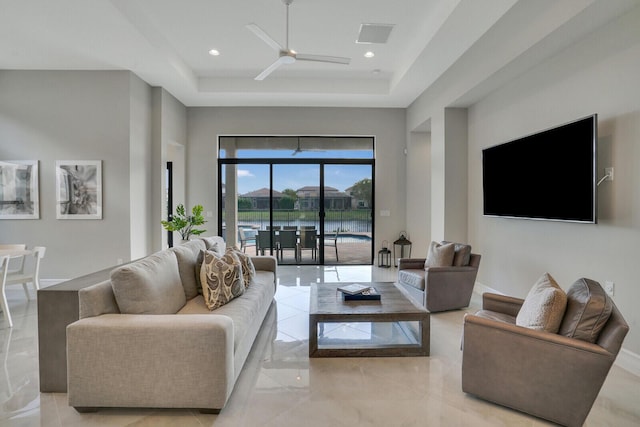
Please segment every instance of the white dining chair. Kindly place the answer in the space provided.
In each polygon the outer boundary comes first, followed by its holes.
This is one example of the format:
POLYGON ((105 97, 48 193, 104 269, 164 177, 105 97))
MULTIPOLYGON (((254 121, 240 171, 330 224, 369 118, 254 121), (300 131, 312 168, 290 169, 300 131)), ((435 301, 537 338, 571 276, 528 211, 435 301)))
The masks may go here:
POLYGON ((5 318, 10 327, 14 327, 7 302, 6 291, 6 287, 12 285, 22 285, 28 300, 31 299, 27 285, 29 283, 33 283, 36 293, 39 288, 39 273, 41 261, 45 254, 46 248, 40 246, 33 249, 32 254, 35 260, 33 264, 33 268, 29 271, 25 272, 24 265, 24 261, 20 270, 9 270, 11 255, 6 255, 0 258, 0 272, 1 296, 0 301, 5 318))
MULTIPOLYGON (((24 267, 25 257, 23 256, 12 256, 10 260, 8 273, 12 273, 23 272, 24 267)), ((23 251, 27 249, 27 244, 0 244, 0 251, 23 251)))

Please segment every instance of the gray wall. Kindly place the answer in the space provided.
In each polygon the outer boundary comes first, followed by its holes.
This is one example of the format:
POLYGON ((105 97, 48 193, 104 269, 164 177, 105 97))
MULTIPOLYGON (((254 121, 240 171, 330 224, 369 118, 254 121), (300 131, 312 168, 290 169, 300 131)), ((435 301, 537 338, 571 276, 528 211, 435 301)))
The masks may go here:
POLYGON ((48 247, 42 266, 42 278, 68 278, 114 265, 118 259, 127 260, 130 256, 130 95, 130 73, 113 71, 72 72, 68 71, 0 71, 0 158, 8 160, 39 160, 40 178, 40 220, 0 220, 0 241, 4 243, 25 243, 30 246, 41 245, 48 247), (102 160, 103 186, 103 220, 56 220, 55 160, 102 160))
POLYGON ((407 168, 406 187, 407 211, 407 229, 411 231, 409 237, 412 242, 412 257, 426 257, 427 249, 431 240, 431 167, 431 134, 427 132, 410 132, 407 146, 407 168))
MULTIPOLYGON (((565 290, 579 277, 587 277, 602 282, 608 280, 615 282, 615 302, 632 328, 624 344, 625 348, 640 355, 640 311, 636 308, 640 298, 640 263, 636 260, 640 241, 640 87, 638 81, 640 70, 640 17, 637 10, 602 29, 489 96, 469 109, 469 237, 483 255, 478 281, 502 292, 523 297, 542 272, 549 272, 565 290), (493 145, 586 116, 593 113, 599 114, 599 177, 603 176, 605 167, 615 167, 615 181, 603 183, 599 188, 598 201, 599 223, 594 225, 508 219, 486 218, 482 216, 481 149, 493 145)), ((552 173, 541 165, 540 173, 552 173)))
MULTIPOLYGON (((478 278, 481 290, 488 288, 523 298, 538 277, 548 271, 565 290, 579 277, 588 277, 601 282, 608 280, 615 282, 615 302, 631 326, 623 351, 626 366, 637 369, 640 351, 640 312, 635 308, 640 298, 640 265, 636 260, 640 231, 640 88, 637 81, 640 70, 640 9, 636 8, 527 72, 468 107, 467 127, 468 150, 465 154, 468 167, 467 214, 467 240, 482 257, 478 278), (599 223, 595 225, 482 217, 481 149, 586 116, 593 113, 599 113, 599 177, 604 176, 604 167, 615 167, 615 181, 603 183, 599 188, 598 203, 599 223)), ((456 104, 464 92, 473 90, 465 70, 472 57, 465 57, 447 72, 443 79, 418 97, 407 111, 407 130, 411 131, 428 121, 432 131, 429 157, 432 174, 431 206, 442 204, 447 217, 446 180, 452 179, 446 172, 446 156, 439 154, 444 148, 434 138, 435 130, 446 126, 445 111, 456 104), (445 188, 445 194, 434 191, 445 188)), ((407 179, 423 179, 419 172, 407 179)), ((541 173, 552 173, 541 166, 541 173)))
POLYGON ((217 136, 221 134, 346 135, 373 135, 376 139, 376 238, 374 249, 379 250, 382 240, 394 241, 406 226, 405 193, 406 168, 404 150, 406 141, 404 109, 311 108, 282 108, 276 107, 260 108, 200 108, 188 108, 188 132, 189 138, 187 184, 187 201, 190 206, 197 203, 203 204, 205 211, 212 211, 214 215, 207 225, 208 231, 214 233, 217 226, 217 136), (380 216, 380 210, 389 210, 391 214, 388 218, 380 216))

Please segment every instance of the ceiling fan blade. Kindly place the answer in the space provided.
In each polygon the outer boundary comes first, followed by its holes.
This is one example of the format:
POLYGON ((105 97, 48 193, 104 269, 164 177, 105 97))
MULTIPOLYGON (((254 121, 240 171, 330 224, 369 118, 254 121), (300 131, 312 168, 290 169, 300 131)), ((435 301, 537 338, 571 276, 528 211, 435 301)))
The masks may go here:
POLYGON ((296 53, 296 59, 306 61, 324 62, 342 64, 349 65, 351 58, 333 56, 319 55, 306 54, 296 53))
POLYGON ((264 79, 281 65, 287 63, 291 63, 291 57, 287 56, 280 56, 277 60, 264 70, 257 76, 254 79, 260 81, 264 79))
POLYGON ((261 39, 270 46, 277 51, 281 51, 286 50, 282 46, 257 25, 254 23, 250 23, 245 26, 261 39))

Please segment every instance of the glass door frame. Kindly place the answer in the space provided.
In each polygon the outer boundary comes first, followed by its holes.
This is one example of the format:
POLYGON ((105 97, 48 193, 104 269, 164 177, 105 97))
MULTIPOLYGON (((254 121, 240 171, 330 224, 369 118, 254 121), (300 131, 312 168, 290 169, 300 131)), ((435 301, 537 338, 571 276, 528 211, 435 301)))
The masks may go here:
MULTIPOLYGON (((367 159, 313 158, 289 159, 291 158, 249 158, 245 159, 231 158, 218 158, 217 172, 218 180, 218 229, 221 235, 223 228, 223 195, 222 186, 224 182, 223 178, 223 169, 224 165, 259 164, 269 165, 269 222, 273 227, 273 165, 297 164, 320 165, 319 218, 319 242, 324 242, 325 234, 325 181, 324 173, 326 165, 371 165, 372 194, 371 199, 371 246, 370 263, 366 265, 374 265, 375 231, 375 158, 367 159)), ((317 264, 308 264, 311 265, 325 265, 324 246, 319 244, 317 264)), ((335 265, 341 265, 338 261, 335 265)))

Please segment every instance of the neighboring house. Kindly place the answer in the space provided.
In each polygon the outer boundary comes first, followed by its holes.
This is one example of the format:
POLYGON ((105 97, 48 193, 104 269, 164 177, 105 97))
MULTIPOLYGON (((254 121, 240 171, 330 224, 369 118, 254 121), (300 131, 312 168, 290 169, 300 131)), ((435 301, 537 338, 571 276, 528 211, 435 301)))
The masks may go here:
POLYGON ((353 186, 350 187, 346 189, 345 190, 345 194, 349 195, 351 199, 351 208, 354 209, 365 209, 370 208, 369 203, 367 200, 358 198, 352 194, 353 188, 353 186))
MULTIPOLYGON (((240 197, 250 200, 251 202, 252 209, 270 209, 270 198, 269 189, 265 188, 262 188, 257 190, 253 191, 240 195, 240 197)), ((272 190, 273 204, 273 209, 279 209, 281 200, 284 196, 284 194, 275 190, 272 190)))
MULTIPOLYGON (((324 189, 324 208, 332 210, 344 210, 351 209, 352 205, 352 200, 351 196, 333 187, 325 186, 324 189)), ((315 210, 320 208, 320 187, 316 186, 306 186, 297 190, 298 202, 299 209, 304 210, 315 210)))

